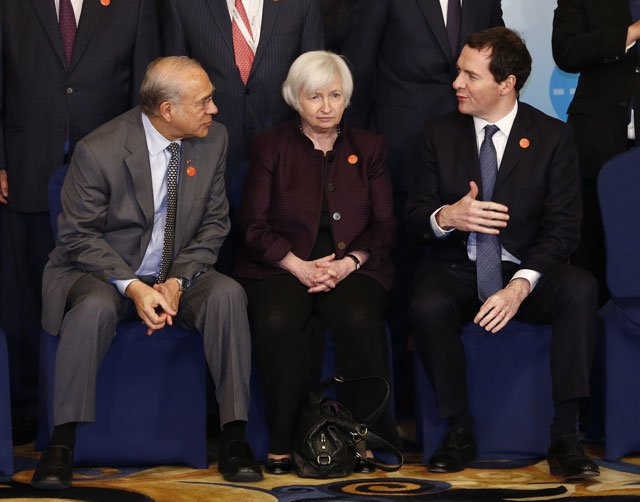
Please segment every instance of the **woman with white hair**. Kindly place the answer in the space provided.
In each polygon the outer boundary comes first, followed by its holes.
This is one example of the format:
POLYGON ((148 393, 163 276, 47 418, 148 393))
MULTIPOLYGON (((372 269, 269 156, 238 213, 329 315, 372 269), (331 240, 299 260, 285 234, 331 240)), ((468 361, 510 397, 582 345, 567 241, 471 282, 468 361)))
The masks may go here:
MULTIPOLYGON (((342 118, 351 96, 353 83, 349 68, 340 56, 323 50, 303 54, 294 61, 283 85, 283 98, 300 116, 261 134, 254 138, 239 220, 243 249, 238 258, 236 271, 247 292, 257 365, 265 399, 270 442, 266 471, 276 474, 292 471, 291 446, 298 412, 305 395, 318 382, 323 353, 323 336, 327 329, 335 341, 335 372, 347 378, 389 374, 384 318, 393 276, 393 266, 389 255, 393 246, 395 227, 391 186, 386 164, 387 150, 381 137, 366 131, 347 127, 342 118)), ((380 402, 379 390, 369 385, 365 390, 355 385, 338 391, 338 399, 350 409, 356 419, 363 420, 380 402)), ((393 418, 388 410, 370 428, 396 445, 398 438, 393 418)), ((370 473, 369 465, 362 461, 356 470, 370 473)))

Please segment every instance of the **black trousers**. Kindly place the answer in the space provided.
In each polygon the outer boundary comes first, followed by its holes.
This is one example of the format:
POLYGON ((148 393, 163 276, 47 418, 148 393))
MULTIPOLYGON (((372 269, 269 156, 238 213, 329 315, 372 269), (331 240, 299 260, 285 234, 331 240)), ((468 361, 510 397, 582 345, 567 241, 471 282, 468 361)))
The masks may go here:
MULTIPOLYGON (((477 297, 475 264, 471 262, 454 264, 431 260, 423 264, 417 276, 410 312, 414 327, 416 349, 427 371, 436 393, 440 415, 444 418, 452 417, 467 408, 467 391, 466 358, 460 335, 463 326, 474 318, 481 305, 477 297)), ((560 265, 544 273, 535 288, 522 304, 515 318, 524 322, 552 325, 552 338, 550 352, 553 400, 557 404, 565 401, 589 397, 589 376, 597 332, 597 283, 588 272, 568 265, 560 265)), ((517 268, 514 264, 503 262, 503 276, 506 285, 517 268)))
MULTIPOLYGON (((335 372, 347 378, 376 375, 387 377, 389 373, 384 316, 388 302, 388 294, 380 284, 363 274, 355 273, 345 278, 332 292, 311 294, 292 274, 278 274, 262 280, 245 280, 243 284, 248 296, 253 340, 260 380, 265 400, 265 409, 270 435, 270 453, 286 454, 291 452, 293 436, 300 406, 312 386, 319 382, 323 356, 323 334, 327 328, 335 341, 335 372)), ((356 419, 363 420, 377 407, 383 394, 369 382, 338 389, 338 399, 350 409, 356 419)), ((397 445, 398 438, 393 417, 388 408, 375 424, 369 424, 372 430, 397 445)))
POLYGON ((36 417, 37 399, 38 362, 42 299, 41 294, 42 273, 49 253, 54 246, 49 213, 23 213, 14 211, 3 206, 0 210, 1 220, 1 286, 2 324, 7 335, 9 357, 12 410, 15 415, 32 417, 36 417))

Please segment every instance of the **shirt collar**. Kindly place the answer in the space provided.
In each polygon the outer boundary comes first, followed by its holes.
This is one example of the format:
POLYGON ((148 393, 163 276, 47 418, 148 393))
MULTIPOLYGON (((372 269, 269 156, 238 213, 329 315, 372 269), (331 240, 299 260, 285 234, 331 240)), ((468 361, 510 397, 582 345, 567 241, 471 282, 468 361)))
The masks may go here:
MULTIPOLYGON (((167 139, 154 127, 149 118, 145 113, 142 113, 142 120, 148 151, 150 156, 156 155, 166 149, 172 141, 167 139)), ((174 142, 181 146, 181 140, 175 140, 174 142)))
MULTIPOLYGON (((509 138, 509 135, 516 117, 518 109, 518 102, 516 99, 513 109, 505 116, 494 123, 505 136, 509 138)), ((483 134, 483 130, 486 125, 490 124, 489 122, 479 117, 473 116, 475 130, 477 136, 483 134)))

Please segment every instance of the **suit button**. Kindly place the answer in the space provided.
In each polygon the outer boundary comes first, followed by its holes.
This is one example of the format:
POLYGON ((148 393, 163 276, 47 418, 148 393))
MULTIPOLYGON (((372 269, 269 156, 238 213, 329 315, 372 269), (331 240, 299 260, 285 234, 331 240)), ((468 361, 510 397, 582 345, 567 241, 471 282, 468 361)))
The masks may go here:
POLYGON ((623 107, 627 107, 629 105, 628 101, 624 101, 624 100, 620 102, 620 106, 623 107))
POLYGON ((341 241, 337 243, 337 247, 339 250, 343 250, 347 247, 346 246, 345 242, 341 241))
POLYGON ((245 93, 246 95, 250 95, 252 93, 251 89, 247 87, 246 89, 245 87, 245 93))
POLYGON ((636 66, 635 68, 635 72, 638 73, 640 73, 640 67, 636 66))
POLYGON ((341 219, 341 214, 338 212, 334 212, 332 216, 333 220, 338 221, 341 219))
POLYGON ((335 189, 334 185, 332 183, 328 183, 327 188, 327 189, 329 192, 333 192, 335 189))
POLYGON ((75 90, 71 87, 69 87, 66 89, 66 93, 68 94, 72 94, 74 91, 75 90))
POLYGON ((455 270, 457 269, 457 265, 455 264, 451 264, 451 269, 455 270))

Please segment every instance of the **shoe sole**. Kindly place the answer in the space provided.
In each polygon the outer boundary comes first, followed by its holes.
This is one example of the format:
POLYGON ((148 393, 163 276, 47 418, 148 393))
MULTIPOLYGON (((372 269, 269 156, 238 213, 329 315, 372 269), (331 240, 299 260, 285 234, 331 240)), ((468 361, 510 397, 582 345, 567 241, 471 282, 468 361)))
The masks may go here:
POLYGON ((66 484, 57 482, 45 481, 44 480, 37 482, 31 482, 30 484, 34 489, 41 490, 62 490, 70 488, 72 484, 66 484))
POLYGON ((232 476, 222 476, 226 481, 233 482, 256 482, 264 480, 262 473, 250 472, 239 472, 232 476))
POLYGON ((460 469, 450 470, 452 469, 447 469, 436 467, 428 467, 427 469, 429 473, 430 472, 442 474, 453 473, 460 472, 464 470, 464 468, 460 469))
POLYGON ((591 471, 591 470, 569 476, 565 475, 565 474, 559 466, 559 465, 554 463, 553 465, 549 463, 550 470, 550 474, 556 476, 561 477, 568 481, 588 479, 594 477, 600 476, 600 471, 591 471))

